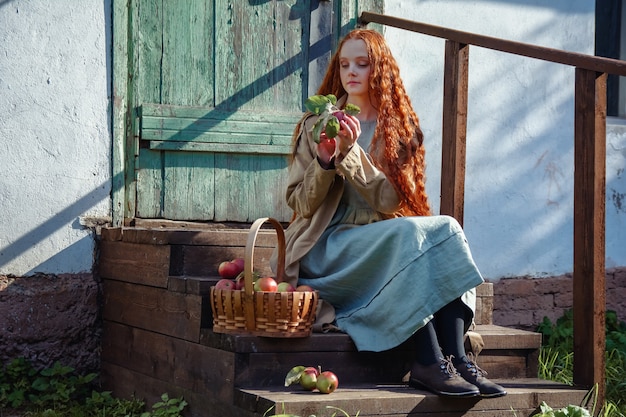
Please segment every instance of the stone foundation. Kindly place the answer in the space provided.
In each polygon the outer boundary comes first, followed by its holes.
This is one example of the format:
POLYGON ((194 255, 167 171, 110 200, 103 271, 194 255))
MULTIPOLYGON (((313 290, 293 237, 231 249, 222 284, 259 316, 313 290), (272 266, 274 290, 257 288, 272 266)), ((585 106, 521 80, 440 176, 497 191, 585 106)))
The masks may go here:
MULTIPOLYGON (((535 331, 537 326, 547 316, 553 323, 567 310, 572 308, 573 298, 573 281, 571 273, 561 276, 537 278, 522 277, 514 278, 504 278, 493 283, 494 297, 493 322, 497 325, 535 331)), ((606 269, 606 310, 615 310, 619 320, 626 321, 626 267, 606 269)))
POLYGON ((39 274, 27 277, 0 276, 0 365, 19 357, 27 357, 37 369, 49 367, 57 360, 63 364, 74 368, 80 373, 98 372, 100 364, 101 321, 100 316, 100 286, 92 274, 62 275, 50 275, 39 274))

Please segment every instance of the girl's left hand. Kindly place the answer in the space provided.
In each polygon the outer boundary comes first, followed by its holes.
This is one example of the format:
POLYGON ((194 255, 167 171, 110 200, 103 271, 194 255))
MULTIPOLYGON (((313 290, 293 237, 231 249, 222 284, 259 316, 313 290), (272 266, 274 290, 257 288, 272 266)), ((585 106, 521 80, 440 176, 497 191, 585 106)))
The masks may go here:
POLYGON ((340 129, 336 138, 337 140, 338 153, 341 155, 346 155, 357 140, 361 133, 360 121, 354 116, 346 115, 340 122, 340 129))

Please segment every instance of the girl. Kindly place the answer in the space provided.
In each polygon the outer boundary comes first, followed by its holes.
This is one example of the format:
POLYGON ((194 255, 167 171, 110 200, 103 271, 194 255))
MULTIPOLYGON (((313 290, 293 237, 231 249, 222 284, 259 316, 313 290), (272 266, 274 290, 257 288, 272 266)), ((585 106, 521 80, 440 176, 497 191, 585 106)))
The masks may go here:
POLYGON ((286 277, 293 282, 309 285, 319 291, 321 298, 334 306, 336 313, 336 325, 350 336, 359 350, 381 351, 393 348, 411 338, 415 341, 416 353, 409 382, 411 386, 424 387, 440 395, 463 397, 477 396, 494 397, 506 395, 505 389, 485 378, 485 374, 465 353, 463 338, 474 317, 475 287, 484 281, 474 263, 462 229, 456 220, 447 216, 432 216, 425 190, 423 134, 400 77, 398 66, 382 36, 373 30, 356 29, 341 41, 317 94, 334 94, 339 108, 350 102, 361 109, 357 116, 346 116, 340 123, 340 130, 335 140, 323 137, 319 145, 312 137, 312 128, 318 117, 307 112, 295 129, 286 196, 288 205, 294 210, 294 219, 286 230, 286 277))

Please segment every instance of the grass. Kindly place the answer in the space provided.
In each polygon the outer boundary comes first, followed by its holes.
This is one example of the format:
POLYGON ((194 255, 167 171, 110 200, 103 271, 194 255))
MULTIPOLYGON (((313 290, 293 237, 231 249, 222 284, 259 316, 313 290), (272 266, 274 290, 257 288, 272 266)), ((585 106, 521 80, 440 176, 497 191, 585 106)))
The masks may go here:
MULTIPOLYGON (((624 417, 626 413, 626 365, 626 323, 619 321, 614 311, 606 311, 606 364, 605 371, 606 397, 597 414, 602 417, 624 417)), ((573 385, 573 310, 569 310, 553 324, 547 317, 536 329, 543 335, 542 344, 539 357, 539 378, 573 385)), ((595 413, 596 404, 592 400, 592 405, 595 413)))

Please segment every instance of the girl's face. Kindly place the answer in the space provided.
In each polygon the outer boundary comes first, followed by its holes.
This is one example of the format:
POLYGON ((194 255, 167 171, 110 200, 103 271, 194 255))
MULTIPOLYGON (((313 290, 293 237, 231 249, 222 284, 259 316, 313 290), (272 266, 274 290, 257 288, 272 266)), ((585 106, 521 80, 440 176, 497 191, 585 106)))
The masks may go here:
POLYGON ((353 97, 358 96, 368 97, 369 79, 371 68, 366 46, 365 42, 360 39, 348 39, 343 45, 339 55, 340 77, 342 84, 348 95, 353 97))

